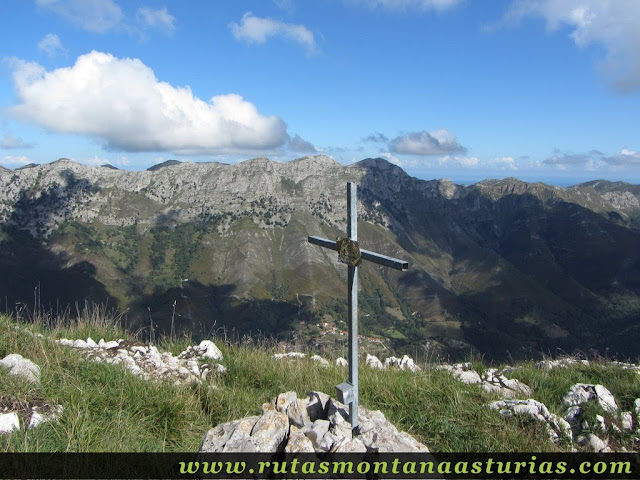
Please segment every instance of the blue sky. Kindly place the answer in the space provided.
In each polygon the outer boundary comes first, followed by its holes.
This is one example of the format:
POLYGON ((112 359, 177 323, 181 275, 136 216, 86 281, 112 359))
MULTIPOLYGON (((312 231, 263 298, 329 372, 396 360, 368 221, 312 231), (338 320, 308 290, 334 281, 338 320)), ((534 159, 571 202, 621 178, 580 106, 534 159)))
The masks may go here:
POLYGON ((640 182, 640 0, 269 0, 251 1, 3 0, 0 6, 0 165, 10 168, 67 157, 89 165, 111 164, 123 169, 140 170, 165 160, 236 162, 261 155, 283 162, 311 154, 328 154, 344 165, 369 157, 384 157, 418 178, 450 178, 461 183, 509 176, 564 185, 597 178, 640 182))

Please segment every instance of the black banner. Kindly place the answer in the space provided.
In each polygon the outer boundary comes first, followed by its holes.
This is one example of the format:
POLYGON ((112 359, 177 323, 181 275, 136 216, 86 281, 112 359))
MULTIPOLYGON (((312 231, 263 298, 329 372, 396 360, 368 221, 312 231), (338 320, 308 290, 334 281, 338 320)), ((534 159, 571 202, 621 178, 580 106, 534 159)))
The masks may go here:
POLYGON ((563 479, 640 479, 640 454, 518 453, 418 453, 306 454, 241 453, 207 454, 189 453, 0 453, 0 479, 226 479, 343 479, 374 479, 378 478, 401 479, 563 479))

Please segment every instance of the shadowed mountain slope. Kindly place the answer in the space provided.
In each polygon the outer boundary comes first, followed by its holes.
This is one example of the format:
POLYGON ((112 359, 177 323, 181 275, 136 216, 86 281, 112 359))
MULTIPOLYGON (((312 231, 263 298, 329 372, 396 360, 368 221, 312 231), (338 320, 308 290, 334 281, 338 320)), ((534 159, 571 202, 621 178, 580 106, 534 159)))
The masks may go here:
POLYGON ((135 172, 88 167, 65 160, 18 171, 0 170, 0 221, 2 225, 0 272, 5 283, 0 286, 10 309, 19 301, 31 305, 36 284, 44 306, 90 299, 109 302, 126 313, 128 325, 146 329, 153 321, 158 331, 191 331, 204 338, 212 329, 300 338, 321 346, 343 348, 346 313, 346 267, 337 262, 335 254, 307 243, 307 235, 336 237, 346 231, 346 181, 359 183, 359 236, 361 247, 410 261, 410 270, 402 273, 366 263, 361 269, 361 323, 367 347, 381 346, 423 354, 468 355, 469 350, 484 353, 488 358, 525 357, 578 349, 635 357, 640 353, 640 230, 640 186, 600 181, 564 188, 512 179, 490 180, 464 187, 447 180, 419 181, 383 159, 368 159, 346 167, 325 156, 310 156, 282 164, 261 157, 230 166, 218 163, 174 163, 153 171, 135 172), (79 270, 86 280, 80 289, 74 276, 79 270), (28 264, 28 276, 17 271, 28 264))

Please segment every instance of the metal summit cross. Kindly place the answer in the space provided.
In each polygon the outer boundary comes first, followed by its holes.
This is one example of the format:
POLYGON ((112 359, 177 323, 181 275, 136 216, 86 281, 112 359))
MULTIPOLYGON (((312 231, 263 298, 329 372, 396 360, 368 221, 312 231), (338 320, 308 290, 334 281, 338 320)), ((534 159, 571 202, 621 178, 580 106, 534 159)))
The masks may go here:
POLYGON ((307 237, 310 243, 333 250, 338 252, 340 261, 348 265, 348 288, 349 292, 348 301, 349 335, 349 380, 336 387, 339 401, 345 404, 349 404, 349 415, 353 434, 358 435, 358 274, 358 266, 364 260, 403 271, 408 270, 408 262, 365 250, 360 250, 357 238, 357 188, 355 183, 348 182, 347 187, 347 238, 339 238, 335 241, 313 236, 307 237))

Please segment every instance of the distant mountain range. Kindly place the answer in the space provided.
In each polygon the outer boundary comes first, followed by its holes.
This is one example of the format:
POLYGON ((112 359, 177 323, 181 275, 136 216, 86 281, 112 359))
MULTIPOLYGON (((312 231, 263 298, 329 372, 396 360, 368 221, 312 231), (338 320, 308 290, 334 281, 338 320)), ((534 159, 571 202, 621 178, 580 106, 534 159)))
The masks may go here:
POLYGON ((370 264, 360 268, 362 341, 408 351, 461 357, 477 351, 488 359, 525 358, 578 350, 635 359, 640 352, 640 186, 617 182, 595 181, 564 188, 514 179, 488 180, 464 187, 447 180, 419 181, 384 159, 368 159, 346 167, 325 156, 309 156, 283 164, 260 157, 233 165, 169 161, 143 172, 84 166, 66 159, 18 170, 0 169, 0 301, 7 310, 35 306, 55 312, 85 300, 107 303, 122 312, 130 328, 169 332, 172 322, 176 331, 202 337, 211 333, 262 334, 342 348, 346 317, 346 269, 331 252, 307 243, 309 234, 335 238, 346 230, 346 182, 359 183, 359 238, 361 247, 410 261, 409 272, 399 272, 370 264))

